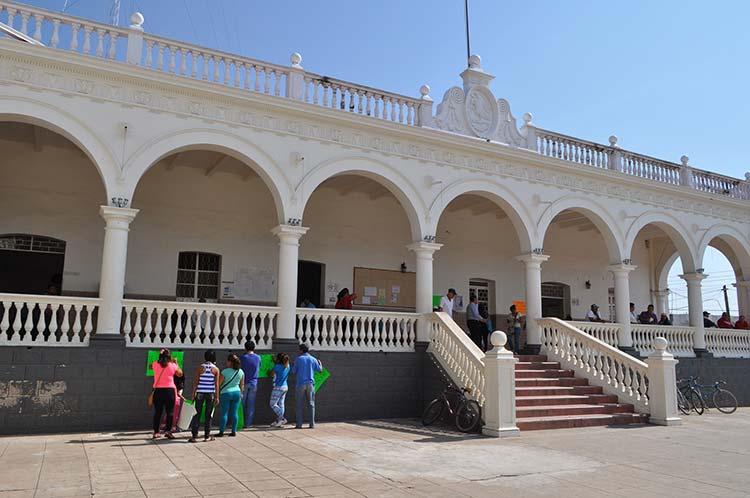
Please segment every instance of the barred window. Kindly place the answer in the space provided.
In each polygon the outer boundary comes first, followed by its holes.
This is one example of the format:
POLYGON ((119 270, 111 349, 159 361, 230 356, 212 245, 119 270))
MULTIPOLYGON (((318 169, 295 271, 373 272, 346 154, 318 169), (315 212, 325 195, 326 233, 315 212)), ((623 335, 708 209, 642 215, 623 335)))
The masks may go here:
POLYGON ((0 250, 9 250, 33 252, 61 254, 65 254, 66 242, 62 240, 56 239, 50 237, 27 234, 6 234, 0 236, 0 250))
POLYGON ((178 258, 176 297, 186 300, 199 300, 214 301, 218 300, 219 292, 221 265, 221 256, 216 254, 199 252, 180 252, 178 258))

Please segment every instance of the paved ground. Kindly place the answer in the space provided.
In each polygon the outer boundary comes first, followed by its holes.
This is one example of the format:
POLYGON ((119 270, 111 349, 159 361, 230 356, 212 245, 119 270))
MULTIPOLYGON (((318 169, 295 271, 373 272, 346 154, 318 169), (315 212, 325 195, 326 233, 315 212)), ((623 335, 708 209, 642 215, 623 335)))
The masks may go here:
POLYGON ((404 496, 508 496, 599 497, 603 496, 660 497, 748 496, 750 489, 750 409, 742 409, 733 415, 712 414, 688 417, 682 427, 591 428, 524 433, 519 439, 499 440, 424 429, 412 421, 384 421, 321 424, 314 430, 255 430, 207 443, 189 444, 183 439, 153 443, 145 433, 53 435, 0 438, 0 497, 39 497, 56 496, 107 497, 258 496, 262 497, 335 496, 397 497, 404 496))

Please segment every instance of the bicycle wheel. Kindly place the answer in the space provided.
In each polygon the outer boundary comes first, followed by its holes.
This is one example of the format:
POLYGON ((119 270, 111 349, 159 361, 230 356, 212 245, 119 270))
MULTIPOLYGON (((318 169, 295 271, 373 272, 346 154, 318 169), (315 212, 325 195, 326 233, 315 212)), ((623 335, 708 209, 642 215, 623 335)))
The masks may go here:
POLYGON ((481 419, 481 408, 477 402, 473 400, 466 400, 457 410, 455 419, 456 427, 463 432, 471 432, 475 431, 479 424, 481 419))
POLYGON ((685 415, 689 415, 692 408, 688 400, 680 389, 677 389, 677 402, 678 408, 681 413, 685 415))
POLYGON ((730 414, 736 411, 738 403, 734 395, 729 391, 725 389, 717 389, 714 393, 712 399, 714 405, 721 413, 730 414))
POLYGON ((699 415, 703 414, 705 410, 705 404, 703 399, 700 393, 695 389, 691 389, 687 397, 691 405, 693 410, 699 415))
POLYGON ((445 406, 445 404, 442 398, 436 398, 429 403, 425 409, 422 416, 422 422, 424 426, 428 426, 432 424, 441 417, 445 406))

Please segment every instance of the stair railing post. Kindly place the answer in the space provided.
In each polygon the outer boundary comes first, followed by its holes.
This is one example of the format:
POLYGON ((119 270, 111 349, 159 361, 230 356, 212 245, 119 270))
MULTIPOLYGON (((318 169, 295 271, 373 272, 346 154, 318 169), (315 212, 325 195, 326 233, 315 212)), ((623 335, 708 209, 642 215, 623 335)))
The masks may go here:
POLYGON ((496 437, 505 437, 518 436, 520 432, 516 424, 515 373, 515 366, 518 361, 511 352, 504 347, 507 341, 507 335, 500 331, 494 331, 490 340, 493 348, 484 355, 485 380, 485 402, 483 412, 485 423, 482 429, 483 434, 496 437))
POLYGON ((678 362, 671 353, 666 351, 668 341, 661 336, 654 339, 654 351, 647 357, 646 362, 648 366, 649 386, 649 422, 658 425, 681 425, 681 419, 678 415, 676 385, 676 371, 675 367, 678 362))

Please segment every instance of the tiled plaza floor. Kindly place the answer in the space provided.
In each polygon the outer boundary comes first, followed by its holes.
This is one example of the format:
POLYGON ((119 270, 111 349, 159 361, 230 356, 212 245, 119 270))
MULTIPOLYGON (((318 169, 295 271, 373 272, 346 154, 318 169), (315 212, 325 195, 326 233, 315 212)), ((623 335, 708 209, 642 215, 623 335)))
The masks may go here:
POLYGON ((257 496, 261 497, 342 496, 391 497, 411 496, 446 497, 476 496, 573 497, 630 496, 737 497, 750 495, 750 409, 742 409, 733 415, 712 414, 687 417, 681 427, 666 428, 653 426, 598 428, 528 432, 517 438, 502 440, 424 429, 414 421, 375 421, 356 423, 323 423, 313 430, 282 430, 256 429, 207 443, 188 444, 184 435, 174 441, 151 442, 146 433, 75 434, 0 438, 0 498, 69 496, 82 497, 110 497, 257 496))

